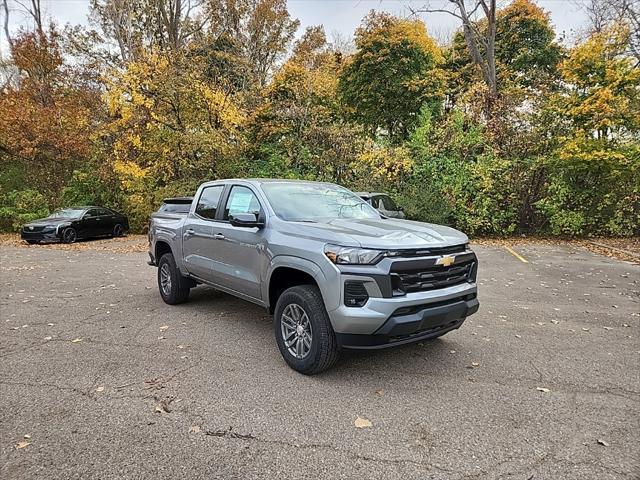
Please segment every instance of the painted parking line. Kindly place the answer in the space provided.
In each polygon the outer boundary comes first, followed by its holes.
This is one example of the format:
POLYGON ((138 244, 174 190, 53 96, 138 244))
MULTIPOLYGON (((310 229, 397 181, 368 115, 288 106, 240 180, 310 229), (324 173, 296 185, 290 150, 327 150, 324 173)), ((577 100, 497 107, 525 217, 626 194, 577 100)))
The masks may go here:
POLYGON ((529 263, 527 259, 526 259, 522 256, 516 252, 511 248, 507 246, 504 246, 505 249, 514 256, 522 262, 525 263, 529 263))

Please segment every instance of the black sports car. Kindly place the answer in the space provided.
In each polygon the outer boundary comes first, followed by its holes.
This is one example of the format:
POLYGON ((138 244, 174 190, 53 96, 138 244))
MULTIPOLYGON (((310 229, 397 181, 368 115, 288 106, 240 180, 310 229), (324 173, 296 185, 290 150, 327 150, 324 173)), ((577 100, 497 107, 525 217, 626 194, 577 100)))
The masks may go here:
POLYGON ((31 244, 38 243, 42 241, 53 241, 57 240, 67 243, 72 243, 79 239, 104 236, 122 236, 129 228, 128 217, 103 207, 86 206, 80 207, 65 208, 57 211, 46 218, 35 220, 23 226, 21 230, 21 238, 31 244))

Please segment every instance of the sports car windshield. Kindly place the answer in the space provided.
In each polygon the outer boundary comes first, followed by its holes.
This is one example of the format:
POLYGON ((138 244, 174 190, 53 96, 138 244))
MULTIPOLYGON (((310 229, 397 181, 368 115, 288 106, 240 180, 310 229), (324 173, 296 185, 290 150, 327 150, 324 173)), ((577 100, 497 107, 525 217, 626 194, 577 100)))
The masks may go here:
POLYGON ((85 210, 83 209, 62 209, 55 212, 48 217, 50 218, 81 218, 85 210))
POLYGON ((266 195, 277 216, 287 221, 313 221, 321 218, 364 219, 379 219, 380 215, 375 209, 349 190, 339 186, 330 184, 272 182, 274 183, 263 183, 262 188, 266 195))

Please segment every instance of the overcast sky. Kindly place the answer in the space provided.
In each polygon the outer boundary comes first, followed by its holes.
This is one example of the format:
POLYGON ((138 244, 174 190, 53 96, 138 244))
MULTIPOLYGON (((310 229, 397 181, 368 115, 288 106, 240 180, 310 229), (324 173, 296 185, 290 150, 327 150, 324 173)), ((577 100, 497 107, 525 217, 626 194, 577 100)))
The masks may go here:
MULTIPOLYGON (((387 11, 404 17, 410 14, 409 5, 416 9, 424 5, 429 1, 411 0, 288 0, 288 6, 291 16, 299 19, 301 23, 300 35, 306 26, 323 24, 329 37, 334 32, 338 32, 344 36, 350 36, 366 14, 372 9, 387 11)), ((574 32, 584 26, 586 18, 576 0, 538 0, 537 3, 550 13, 552 21, 558 33, 565 33, 570 39, 574 32)), ((86 24, 88 11, 89 0, 42 0, 47 14, 60 24, 86 24)), ((422 16, 431 34, 441 41, 445 40, 457 26, 457 19, 445 14, 426 14, 422 16)), ((13 7, 10 16, 11 31, 15 31, 28 20, 20 11, 14 0, 8 0, 13 7)), ((447 0, 431 0, 432 6, 445 4, 447 0)), ((503 0, 503 4, 509 3, 503 0)))

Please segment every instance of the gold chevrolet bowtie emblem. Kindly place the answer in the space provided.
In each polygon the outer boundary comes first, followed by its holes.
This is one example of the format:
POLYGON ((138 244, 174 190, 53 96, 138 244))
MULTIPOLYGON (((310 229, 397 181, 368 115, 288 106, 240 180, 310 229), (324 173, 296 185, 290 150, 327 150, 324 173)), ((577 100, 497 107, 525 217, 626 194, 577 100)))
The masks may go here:
POLYGON ((447 255, 441 257, 436 261, 436 265, 441 265, 447 267, 455 263, 455 258, 456 257, 447 255))

